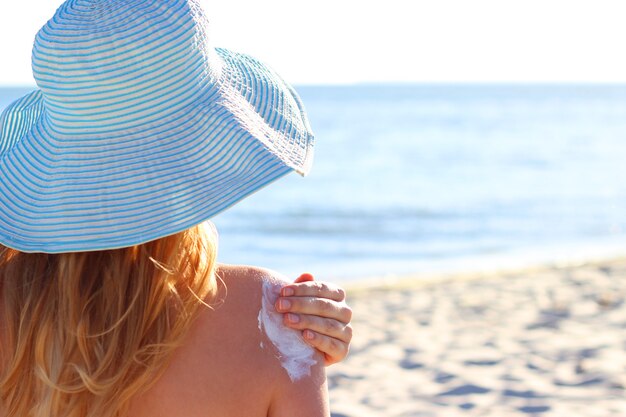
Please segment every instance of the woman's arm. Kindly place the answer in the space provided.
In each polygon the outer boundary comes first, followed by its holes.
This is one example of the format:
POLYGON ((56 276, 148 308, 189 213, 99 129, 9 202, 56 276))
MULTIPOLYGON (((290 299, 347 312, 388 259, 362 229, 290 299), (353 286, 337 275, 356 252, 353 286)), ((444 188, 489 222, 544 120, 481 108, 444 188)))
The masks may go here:
POLYGON ((315 282, 312 274, 302 274, 295 282, 282 288, 281 295, 275 306, 278 312, 284 313, 283 321, 285 325, 291 328, 301 330, 306 342, 320 351, 324 356, 324 362, 326 366, 342 361, 348 354, 352 337, 352 328, 350 324, 352 312, 345 302, 345 292, 342 288, 323 282, 315 282))
POLYGON ((276 390, 271 402, 267 417, 330 417, 330 412, 325 370, 320 356, 318 363, 312 367, 310 375, 297 381, 292 381, 287 377, 285 372, 279 379, 276 390))

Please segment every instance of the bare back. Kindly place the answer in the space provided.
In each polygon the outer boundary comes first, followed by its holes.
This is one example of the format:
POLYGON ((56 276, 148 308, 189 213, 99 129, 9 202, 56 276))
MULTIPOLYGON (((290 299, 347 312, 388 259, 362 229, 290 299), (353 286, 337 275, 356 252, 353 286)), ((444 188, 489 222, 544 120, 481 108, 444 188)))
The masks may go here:
POLYGON ((218 269, 218 276, 224 281, 218 299, 223 298, 223 303, 213 302, 215 309, 203 309, 193 326, 182 347, 177 350, 166 372, 150 390, 132 401, 129 416, 136 417, 294 417, 321 417, 329 415, 325 374, 321 358, 317 356, 308 376, 292 381, 278 358, 280 354, 259 327, 259 313, 262 308, 263 285, 275 278, 270 272, 258 268, 222 265, 218 269))

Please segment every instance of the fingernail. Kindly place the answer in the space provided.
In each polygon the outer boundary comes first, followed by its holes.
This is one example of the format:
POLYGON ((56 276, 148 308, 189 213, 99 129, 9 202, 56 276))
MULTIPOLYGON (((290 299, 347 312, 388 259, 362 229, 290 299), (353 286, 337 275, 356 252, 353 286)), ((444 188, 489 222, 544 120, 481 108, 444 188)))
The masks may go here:
POLYGON ((291 323, 296 324, 300 322, 300 318, 297 314, 289 313, 288 312, 287 317, 288 321, 291 323))
POLYGON ((284 287, 282 291, 282 296, 287 296, 285 297, 293 296, 295 293, 293 288, 289 287, 284 287))
POLYGON ((288 300, 283 299, 279 301, 279 309, 284 311, 289 309, 291 306, 291 302, 288 300))
POLYGON ((309 330, 305 330, 304 333, 304 337, 309 340, 313 340, 315 336, 313 332, 309 330))

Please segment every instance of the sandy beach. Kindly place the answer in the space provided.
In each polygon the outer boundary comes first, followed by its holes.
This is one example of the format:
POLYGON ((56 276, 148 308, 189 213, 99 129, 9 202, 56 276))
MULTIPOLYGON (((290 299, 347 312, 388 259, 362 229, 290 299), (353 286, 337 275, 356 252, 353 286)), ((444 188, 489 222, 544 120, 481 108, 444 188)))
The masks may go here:
POLYGON ((329 368, 328 377, 333 417, 367 417, 494 416, 591 417, 626 416, 626 259, 558 267, 554 266, 506 272, 432 277, 414 277, 349 286, 349 303, 353 308, 355 333, 352 350, 347 361, 329 368))

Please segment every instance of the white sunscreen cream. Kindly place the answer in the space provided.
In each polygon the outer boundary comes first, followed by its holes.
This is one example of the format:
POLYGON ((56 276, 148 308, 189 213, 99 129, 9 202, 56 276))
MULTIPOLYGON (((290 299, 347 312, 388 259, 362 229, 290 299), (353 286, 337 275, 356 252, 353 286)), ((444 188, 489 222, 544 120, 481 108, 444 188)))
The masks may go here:
POLYGON ((314 359, 314 349, 303 340, 300 331, 288 328, 283 323, 283 315, 275 310, 275 304, 280 294, 280 290, 284 284, 279 281, 273 281, 264 282, 263 289, 262 306, 258 316, 259 328, 268 338, 277 350, 278 356, 282 366, 287 372, 291 380, 295 381, 310 375, 310 369, 316 362, 314 359))

